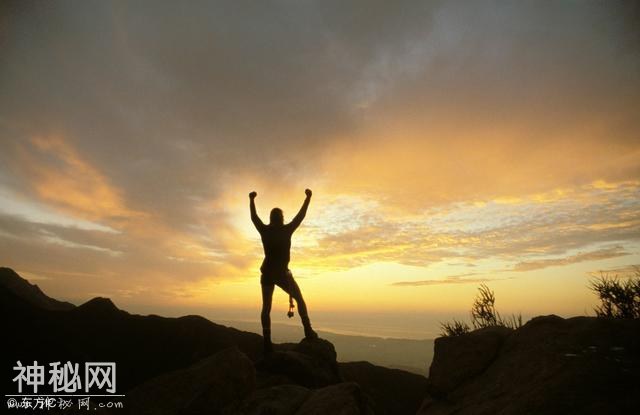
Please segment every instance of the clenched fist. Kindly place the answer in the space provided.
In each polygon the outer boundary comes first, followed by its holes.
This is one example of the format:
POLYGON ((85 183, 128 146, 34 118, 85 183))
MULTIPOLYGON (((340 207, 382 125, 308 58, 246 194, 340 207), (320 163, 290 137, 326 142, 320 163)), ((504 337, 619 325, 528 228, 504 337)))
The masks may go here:
POLYGON ((252 199, 254 199, 257 195, 258 194, 254 191, 253 191, 249 194, 249 198, 252 199))
POLYGON ((309 189, 305 189, 305 193, 307 197, 311 197, 312 195, 312 191, 309 189))

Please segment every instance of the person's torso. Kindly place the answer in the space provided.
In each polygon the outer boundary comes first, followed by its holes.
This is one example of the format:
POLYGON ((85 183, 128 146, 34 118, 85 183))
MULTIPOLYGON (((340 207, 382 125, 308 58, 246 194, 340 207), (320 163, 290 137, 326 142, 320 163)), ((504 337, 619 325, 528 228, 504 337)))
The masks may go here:
POLYGON ((265 257, 261 269, 265 270, 286 270, 290 259, 291 236, 291 232, 288 226, 277 226, 267 225, 264 229, 261 235, 265 257))

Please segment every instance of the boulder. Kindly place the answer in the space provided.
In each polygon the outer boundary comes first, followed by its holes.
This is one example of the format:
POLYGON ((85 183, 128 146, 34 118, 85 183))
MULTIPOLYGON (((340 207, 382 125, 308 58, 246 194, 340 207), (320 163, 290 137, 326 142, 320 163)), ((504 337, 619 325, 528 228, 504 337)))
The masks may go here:
MULTIPOLYGON (((575 317, 567 320, 554 315, 535 318, 506 337, 496 355, 480 373, 469 373, 469 378, 463 379, 460 374, 469 372, 463 367, 470 362, 460 359, 457 368, 455 356, 461 355, 460 344, 455 342, 440 342, 441 348, 436 351, 433 365, 442 365, 441 359, 445 359, 453 379, 446 379, 446 372, 440 366, 436 385, 450 386, 445 396, 430 395, 426 400, 418 413, 422 415, 467 414, 571 414, 636 413, 640 402, 640 320, 618 320, 589 317, 575 317), (448 350, 447 345, 454 345, 448 350)), ((470 342, 465 342, 470 354, 477 346, 470 342)))
POLYGON ((358 384, 351 382, 345 382, 318 389, 312 392, 310 396, 302 405, 296 413, 296 415, 324 415, 328 414, 337 415, 373 415, 372 405, 368 398, 362 392, 358 384))
POLYGON ((336 359, 337 355, 334 346, 328 341, 321 339, 305 339, 297 344, 275 345, 278 349, 257 363, 257 390, 243 400, 230 405, 223 411, 225 415, 239 414, 246 415, 262 415, 355 414, 373 414, 374 404, 356 382, 342 382, 336 359))
POLYGON ((256 364, 261 381, 261 386, 269 386, 280 383, 293 383, 310 388, 317 388, 341 382, 340 376, 336 359, 337 355, 333 344, 323 339, 303 339, 300 343, 293 345, 282 345, 280 350, 275 351, 256 364))
POLYGON ((352 381, 358 383, 363 392, 374 399, 376 413, 395 415, 400 414, 409 414, 414 415, 420 406, 427 390, 427 377, 401 370, 382 367, 374 365, 368 362, 348 362, 339 364, 341 374, 346 381, 352 381))
POLYGON ((224 415, 294 415, 311 393, 310 389, 297 385, 286 384, 256 390, 253 394, 243 401, 228 407, 223 411, 224 415))
POLYGON ((135 388, 127 394, 123 412, 138 415, 175 415, 219 414, 227 406, 242 399, 251 393, 255 387, 255 372, 253 364, 246 355, 234 348, 230 348, 217 353, 185 369, 174 371, 157 377, 135 388))
POLYGON ((429 371, 429 389, 431 394, 437 396, 444 396, 465 382, 482 373, 496 357, 504 341, 513 330, 503 327, 497 326, 477 330, 460 336, 442 337, 435 340, 433 361, 429 371))

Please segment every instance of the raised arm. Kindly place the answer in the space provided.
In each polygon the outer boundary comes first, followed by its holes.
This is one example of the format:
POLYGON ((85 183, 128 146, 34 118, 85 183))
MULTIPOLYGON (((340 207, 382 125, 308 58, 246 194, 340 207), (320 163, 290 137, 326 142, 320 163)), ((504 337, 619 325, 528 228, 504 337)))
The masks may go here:
POLYGON ((311 199, 312 193, 310 189, 305 190, 306 197, 304 201, 302 206, 297 214, 289 224, 288 226, 292 227, 292 231, 296 231, 294 230, 300 225, 303 220, 305 216, 311 199))
POLYGON ((254 200, 257 195, 258 194, 254 191, 249 194, 250 202, 250 209, 251 219, 254 225, 260 233, 265 226, 257 214, 254 200))

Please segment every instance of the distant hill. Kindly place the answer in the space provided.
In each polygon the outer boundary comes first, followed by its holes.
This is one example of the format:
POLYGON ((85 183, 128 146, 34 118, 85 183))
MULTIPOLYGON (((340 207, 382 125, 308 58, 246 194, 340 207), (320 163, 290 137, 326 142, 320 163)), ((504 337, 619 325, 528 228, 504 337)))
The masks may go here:
MULTIPOLYGON (((0 311, 3 327, 9 335, 3 345, 4 373, 12 373, 16 360, 27 361, 118 361, 118 387, 125 391, 146 379, 164 372, 189 365, 216 352, 229 347, 236 347, 253 359, 257 358, 261 350, 261 336, 241 331, 213 323, 199 316, 188 316, 177 318, 166 318, 152 315, 148 316, 133 315, 117 308, 110 299, 95 298, 77 307, 69 307, 48 297, 12 271, 4 267, 2 283, 9 280, 9 284, 0 284, 0 311)), ((13 390, 10 378, 5 377, 6 386, 13 390)))
POLYGON ((26 280, 20 277, 16 272, 9 268, 4 267, 0 267, 0 286, 8 290, 23 300, 37 307, 48 310, 68 310, 75 307, 73 304, 56 300, 44 294, 37 285, 31 284, 26 280))

